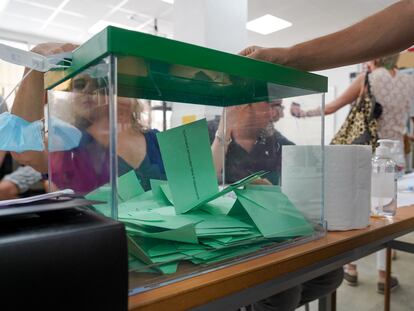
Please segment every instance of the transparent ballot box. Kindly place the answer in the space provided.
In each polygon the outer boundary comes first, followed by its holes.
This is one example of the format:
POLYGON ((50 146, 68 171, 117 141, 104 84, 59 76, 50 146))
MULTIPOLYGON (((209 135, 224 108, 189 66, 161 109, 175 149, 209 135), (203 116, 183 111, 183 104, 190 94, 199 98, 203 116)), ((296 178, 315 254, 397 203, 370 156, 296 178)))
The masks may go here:
POLYGON ((323 117, 320 113, 327 85, 325 77, 235 55, 137 32, 108 27, 75 50, 70 68, 49 71, 45 76, 45 86, 48 90, 48 124, 49 180, 51 189, 71 188, 78 194, 97 201, 91 208, 97 212, 124 223, 128 235, 130 292, 134 293, 259 256, 321 237, 325 232, 323 212, 323 117))

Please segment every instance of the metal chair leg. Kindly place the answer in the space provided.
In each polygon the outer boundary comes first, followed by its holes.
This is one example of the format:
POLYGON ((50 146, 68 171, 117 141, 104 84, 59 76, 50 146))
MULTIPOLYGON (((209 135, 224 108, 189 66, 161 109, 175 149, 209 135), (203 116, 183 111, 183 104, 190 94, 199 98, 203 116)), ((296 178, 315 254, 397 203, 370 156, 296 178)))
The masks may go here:
POLYGON ((386 275, 384 287, 384 309, 385 311, 389 311, 390 309, 390 290, 391 270, 391 254, 392 250, 390 246, 387 246, 386 251, 386 275))

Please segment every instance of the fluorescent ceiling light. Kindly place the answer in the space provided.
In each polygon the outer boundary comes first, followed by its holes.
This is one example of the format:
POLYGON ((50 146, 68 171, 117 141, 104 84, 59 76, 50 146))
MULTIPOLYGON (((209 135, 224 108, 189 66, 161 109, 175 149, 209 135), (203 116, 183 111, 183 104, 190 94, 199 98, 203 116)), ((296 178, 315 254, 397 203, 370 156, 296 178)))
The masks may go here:
POLYGON ((263 16, 248 22, 245 27, 249 30, 265 35, 281 30, 288 27, 292 26, 292 23, 282 19, 269 14, 267 14, 263 16))
POLYGON ((137 30, 137 28, 124 25, 117 23, 112 22, 103 20, 99 20, 99 21, 88 29, 88 32, 92 34, 95 34, 99 32, 108 26, 112 26, 126 29, 133 30, 137 30))
POLYGON ((0 12, 3 12, 7 6, 10 1, 8 0, 0 0, 0 12))
POLYGON ((170 4, 174 4, 174 0, 162 0, 162 1, 170 4))

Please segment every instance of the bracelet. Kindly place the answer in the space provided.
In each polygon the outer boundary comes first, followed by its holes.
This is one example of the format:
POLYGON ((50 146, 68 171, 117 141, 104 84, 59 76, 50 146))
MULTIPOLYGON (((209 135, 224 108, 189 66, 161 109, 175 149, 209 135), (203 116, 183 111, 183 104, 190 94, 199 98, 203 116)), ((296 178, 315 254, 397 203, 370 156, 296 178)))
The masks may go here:
POLYGON ((230 138, 226 140, 220 135, 219 131, 216 131, 215 136, 219 142, 220 144, 224 144, 228 145, 229 144, 232 142, 232 139, 230 138))

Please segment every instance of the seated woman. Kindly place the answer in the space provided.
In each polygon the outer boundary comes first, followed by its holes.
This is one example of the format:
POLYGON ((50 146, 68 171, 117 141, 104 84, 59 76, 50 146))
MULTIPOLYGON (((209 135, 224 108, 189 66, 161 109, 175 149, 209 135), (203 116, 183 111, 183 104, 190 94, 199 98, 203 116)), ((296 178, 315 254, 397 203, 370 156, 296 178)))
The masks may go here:
MULTIPOLYGON (((85 194, 109 182, 110 178, 110 116, 107 75, 99 76, 86 72, 73 77, 67 86, 49 93, 49 109, 52 126, 49 130, 49 151, 40 152, 30 151, 12 154, 21 163, 29 164, 33 167, 47 173, 47 161, 49 157, 50 179, 53 186, 60 189, 69 187, 79 194, 85 194), (73 141, 56 144, 56 133, 65 128, 70 130, 73 135, 68 134, 61 139, 73 141), (72 145, 71 148, 60 148, 66 145, 72 145)), ((149 190, 149 179, 165 179, 165 173, 156 137, 156 130, 147 129, 142 123, 140 118, 141 106, 136 99, 117 97, 117 109, 118 113, 116 123, 118 176, 131 170, 135 171, 145 190, 149 190)), ((23 82, 15 98, 12 113, 28 121, 32 122, 43 118, 43 75, 38 72, 32 72, 23 82)), ((45 44, 35 47, 34 51, 46 55, 58 53, 64 51, 71 50, 74 46, 66 45, 45 44)))

